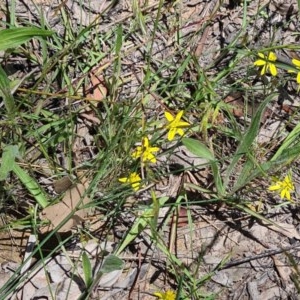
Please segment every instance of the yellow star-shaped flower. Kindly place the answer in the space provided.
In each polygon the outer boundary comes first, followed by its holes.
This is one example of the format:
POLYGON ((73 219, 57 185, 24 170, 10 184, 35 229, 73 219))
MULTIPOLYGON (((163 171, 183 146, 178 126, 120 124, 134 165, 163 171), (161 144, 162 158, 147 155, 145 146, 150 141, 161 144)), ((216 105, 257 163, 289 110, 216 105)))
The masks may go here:
POLYGON ((290 174, 286 176, 283 181, 281 181, 277 179, 275 179, 274 184, 271 185, 268 189, 271 191, 277 191, 282 199, 285 198, 290 201, 292 201, 291 198, 291 192, 293 192, 295 190, 293 182, 290 174))
POLYGON ((173 291, 169 290, 165 292, 158 292, 154 293, 154 296, 158 297, 158 299, 165 300, 175 300, 176 298, 176 293, 173 291))
POLYGON ((140 189, 141 183, 141 177, 135 172, 132 173, 128 176, 130 177, 119 178, 119 181, 123 183, 130 183, 134 191, 136 191, 140 189))
POLYGON ((269 53, 266 57, 266 55, 262 53, 258 53, 258 57, 259 55, 260 59, 256 60, 254 63, 255 66, 262 66, 261 73, 261 75, 263 75, 269 70, 272 76, 276 76, 277 75, 277 71, 276 66, 273 62, 277 61, 277 57, 275 53, 273 52, 269 52, 269 53))
POLYGON ((300 60, 294 59, 292 59, 292 63, 296 66, 297 69, 299 69, 299 71, 297 72, 293 70, 289 70, 289 72, 296 73, 297 73, 297 75, 296 79, 298 84, 300 84, 300 64, 300 60))
POLYGON ((131 156, 134 158, 141 158, 142 162, 150 161, 152 163, 156 163, 156 158, 154 154, 153 153, 157 152, 161 149, 157 147, 150 147, 148 138, 146 136, 142 141, 142 146, 138 146, 131 156))
POLYGON ((177 133, 178 134, 181 136, 185 135, 184 134, 184 130, 181 128, 185 128, 190 126, 191 125, 187 122, 181 121, 181 118, 183 114, 183 111, 179 111, 177 115, 174 117, 171 113, 167 112, 165 112, 165 116, 168 122, 169 122, 166 126, 167 129, 169 130, 168 135, 167 137, 169 141, 172 141, 177 133))

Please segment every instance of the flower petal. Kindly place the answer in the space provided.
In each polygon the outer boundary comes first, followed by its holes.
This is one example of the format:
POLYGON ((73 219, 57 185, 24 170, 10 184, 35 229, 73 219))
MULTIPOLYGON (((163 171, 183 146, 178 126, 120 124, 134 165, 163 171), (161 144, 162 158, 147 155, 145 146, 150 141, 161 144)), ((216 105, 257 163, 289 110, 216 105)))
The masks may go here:
POLYGON ((132 157, 136 159, 141 157, 142 155, 142 147, 140 146, 138 146, 135 151, 131 154, 132 157))
POLYGON ((268 56, 268 60, 272 61, 276 61, 277 59, 277 57, 275 53, 274 52, 270 52, 268 56))
POLYGON ((132 183, 132 187, 134 191, 138 191, 140 188, 140 183, 138 182, 134 183, 132 183))
POLYGON ((146 160, 150 161, 152 163, 156 163, 156 158, 152 153, 148 153, 147 158, 146 160))
POLYGON ((174 116, 170 113, 166 111, 165 110, 165 114, 164 112, 166 119, 170 122, 172 122, 174 120, 174 116))
POLYGON ((264 59, 265 59, 265 57, 264 53, 260 52, 258 54, 259 58, 260 57, 264 59))
POLYGON ((298 84, 300 84, 300 72, 297 73, 297 78, 296 79, 298 84))
POLYGON ((142 143, 145 148, 148 148, 149 146, 149 141, 147 137, 145 137, 144 136, 143 141, 142 143))
POLYGON ((129 178, 125 177, 117 179, 119 180, 119 182, 125 183, 129 181, 129 178))
POLYGON ((274 76, 278 75, 277 74, 277 69, 275 65, 275 64, 270 63, 269 66, 271 75, 274 76))
POLYGON ((178 122, 178 124, 176 126, 177 128, 182 127, 180 128, 184 127, 188 127, 191 126, 190 123, 183 121, 182 121, 178 122))
POLYGON ((181 111, 179 111, 175 118, 175 121, 176 123, 179 122, 184 112, 182 109, 181 111))
POLYGON ((177 128, 177 134, 180 134, 178 135, 183 136, 184 134, 184 130, 180 128, 177 128))
POLYGON ((150 147, 149 150, 151 152, 157 152, 161 149, 158 147, 150 147))
POLYGON ((266 64, 266 61, 264 60, 260 60, 260 59, 254 62, 255 67, 256 66, 261 66, 266 64))
POLYGON ((261 75, 264 75, 266 72, 267 68, 267 64, 265 64, 262 69, 261 71, 261 75))
POLYGON ((160 299, 163 299, 163 295, 164 297, 163 293, 159 292, 154 292, 156 293, 152 294, 160 299))
POLYGON ((284 189, 282 189, 281 193, 280 191, 280 196, 282 199, 285 198, 286 190, 284 189))
POLYGON ((176 134, 176 128, 171 128, 168 133, 168 136, 167 137, 169 141, 172 141, 174 138, 176 134))
POLYGON ((295 66, 300 67, 300 60, 294 59, 292 59, 292 62, 295 66))
POLYGON ((275 184, 270 186, 268 189, 268 190, 273 191, 275 191, 281 189, 282 187, 280 184, 276 183, 275 184))

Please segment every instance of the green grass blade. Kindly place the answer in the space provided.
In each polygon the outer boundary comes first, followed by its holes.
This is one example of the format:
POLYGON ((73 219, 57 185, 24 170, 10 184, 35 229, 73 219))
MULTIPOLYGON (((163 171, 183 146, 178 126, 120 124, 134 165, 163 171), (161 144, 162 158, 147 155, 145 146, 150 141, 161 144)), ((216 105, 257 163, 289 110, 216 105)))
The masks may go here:
POLYGON ((36 36, 45 37, 50 36, 54 33, 52 32, 47 30, 43 30, 38 28, 32 27, 26 27, 22 28, 17 28, 5 29, 1 31, 0 32, 0 51, 8 49, 17 47, 32 38, 36 36))
POLYGON ((271 160, 272 161, 276 160, 282 153, 284 150, 289 148, 294 142, 299 140, 300 130, 300 123, 295 126, 295 127, 289 134, 282 143, 280 147, 278 149, 274 155, 271 160))
POLYGON ((120 53, 122 47, 123 37, 123 33, 122 26, 118 26, 117 30, 116 43, 115 47, 117 48, 115 48, 116 54, 117 56, 121 54, 120 53))
POLYGON ((10 89, 10 81, 7 75, 1 66, 0 64, 0 95, 3 99, 4 104, 8 115, 11 119, 16 111, 16 109, 15 102, 10 89))
POLYGON ((214 161, 212 161, 211 164, 212 171, 214 179, 215 184, 217 189, 218 195, 220 197, 221 197, 225 196, 225 192, 226 192, 224 187, 222 177, 221 177, 218 164, 214 161))
POLYGON ((0 181, 5 180, 7 177, 10 171, 12 171, 14 163, 15 163, 15 158, 19 155, 18 146, 14 145, 9 145, 4 148, 2 156, 2 160, 0 168, 0 181))
POLYGON ((27 173, 16 163, 14 163, 12 167, 13 172, 14 172, 30 193, 35 199, 42 208, 48 207, 48 203, 47 198, 45 193, 39 184, 27 173))
MULTIPOLYGON (((154 207, 153 204, 149 209, 145 209, 145 210, 142 215, 138 218, 130 229, 122 242, 116 252, 116 255, 118 255, 136 238, 145 228, 152 221, 155 216, 157 208, 157 203, 154 207)), ((158 199, 160 208, 169 198, 167 197, 163 197, 159 199, 158 199)))
POLYGON ((92 269, 91 262, 86 252, 83 252, 82 257, 82 261, 84 277, 85 284, 87 288, 92 284, 92 280, 93 278, 92 273, 92 269))
POLYGON ((288 165, 292 162, 299 157, 300 149, 300 145, 298 145, 287 149, 283 150, 282 155, 278 156, 276 160, 272 160, 264 163, 254 168, 254 162, 248 161, 245 165, 243 171, 241 175, 242 179, 237 182, 233 188, 232 193, 234 193, 254 179, 265 174, 272 169, 277 170, 275 169, 282 168, 288 165))
POLYGON ((226 188, 228 185, 230 177, 232 174, 239 160, 243 155, 247 155, 248 154, 251 147, 258 134, 258 132, 260 125, 260 121, 263 113, 268 103, 273 99, 275 94, 271 94, 261 103, 254 117, 253 118, 249 128, 246 133, 242 139, 230 164, 227 169, 227 171, 224 178, 224 187, 226 188))
POLYGON ((213 175, 215 183, 218 193, 221 197, 225 195, 225 191, 222 179, 220 174, 218 165, 213 154, 211 152, 204 144, 199 141, 189 138, 182 138, 182 143, 186 146, 188 150, 200 158, 203 158, 208 160, 212 168, 213 175))

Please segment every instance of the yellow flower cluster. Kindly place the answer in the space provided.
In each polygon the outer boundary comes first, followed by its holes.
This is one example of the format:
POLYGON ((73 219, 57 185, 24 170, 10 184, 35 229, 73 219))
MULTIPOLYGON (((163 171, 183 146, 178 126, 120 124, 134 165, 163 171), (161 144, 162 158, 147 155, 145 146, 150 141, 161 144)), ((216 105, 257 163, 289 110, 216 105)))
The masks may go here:
MULTIPOLYGON (((257 66, 262 67, 261 70, 260 74, 264 76, 269 70, 272 76, 276 76, 278 74, 277 69, 275 62, 277 61, 277 57, 275 53, 271 51, 266 55, 263 53, 259 52, 258 55, 259 58, 254 62, 254 65, 257 66)), ((292 70, 288 70, 288 72, 295 73, 297 73, 296 80, 299 85, 300 83, 300 60, 294 59, 292 59, 292 63, 298 71, 292 70)))
POLYGON ((264 75, 269 69, 271 74, 271 75, 275 76, 277 75, 277 71, 276 66, 274 63, 277 59, 276 53, 270 52, 269 53, 267 56, 262 53, 258 53, 258 55, 260 58, 254 62, 254 65, 257 66, 262 66, 261 73, 261 75, 264 75))
POLYGON ((158 297, 158 299, 165 300, 175 300, 176 298, 176 293, 174 291, 168 290, 165 292, 156 292, 155 291, 154 296, 158 297))
POLYGON ((286 198, 287 200, 292 201, 291 198, 291 193, 295 190, 291 175, 289 174, 283 179, 285 180, 281 181, 278 179, 276 177, 273 183, 268 189, 271 191, 277 191, 282 199, 286 198))
POLYGON ((132 157, 136 159, 141 158, 142 162, 146 162, 149 161, 152 163, 156 163, 156 158, 154 154, 153 153, 157 152, 161 149, 157 147, 152 147, 149 145, 149 141, 147 137, 145 137, 142 142, 142 146, 138 146, 134 152, 132 153, 132 157))
POLYGON ((167 126, 165 127, 169 130, 168 135, 167 137, 169 141, 172 141, 177 133, 178 134, 181 136, 185 135, 184 134, 183 128, 189 127, 191 125, 187 122, 181 121, 182 115, 183 115, 183 111, 180 111, 175 117, 171 114, 169 112, 165 112, 165 116, 168 122, 167 126))
MULTIPOLYGON (((168 130, 167 139, 172 142, 176 135, 184 136, 184 132, 183 128, 186 128, 190 126, 189 122, 181 121, 183 115, 183 111, 179 111, 175 118, 170 112, 165 112, 165 116, 167 121, 167 123, 164 128, 168 130)), ((159 147, 151 147, 148 137, 144 137, 142 140, 141 146, 139 146, 135 149, 131 155, 135 159, 140 159, 144 163, 150 162, 152 163, 156 163, 157 159, 155 155, 160 149, 159 147)), ((123 183, 130 183, 134 191, 140 190, 142 180, 138 173, 134 172, 127 177, 120 178, 119 181, 123 183)))

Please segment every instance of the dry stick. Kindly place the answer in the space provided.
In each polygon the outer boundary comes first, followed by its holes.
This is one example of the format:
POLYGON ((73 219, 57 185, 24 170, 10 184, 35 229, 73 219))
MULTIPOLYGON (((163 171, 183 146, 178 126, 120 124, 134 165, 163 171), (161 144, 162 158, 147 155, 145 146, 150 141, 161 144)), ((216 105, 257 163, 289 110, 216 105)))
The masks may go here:
MULTIPOLYGON (((145 260, 142 257, 140 243, 139 244, 138 249, 137 266, 137 272, 135 276, 134 281, 129 291, 128 299, 132 299, 131 297, 140 275, 142 264, 142 260, 145 260)), ((138 282, 138 293, 140 290, 140 282, 138 282)))
MULTIPOLYGON (((213 1, 215 2, 211 2, 210 5, 206 6, 205 10, 201 14, 204 20, 205 22, 206 20, 207 19, 213 19, 216 15, 217 10, 219 6, 217 3, 219 2, 217 1, 213 1), (208 12, 210 12, 211 10, 211 16, 206 16, 208 12), (214 7, 211 9, 212 5, 214 7)), ((210 29, 211 28, 207 26, 204 30, 202 37, 201 37, 199 42, 194 53, 196 57, 198 57, 202 54, 204 46, 204 43, 207 38, 210 29)))
POLYGON ((285 248, 272 250, 268 250, 260 254, 249 257, 242 259, 233 261, 228 263, 222 267, 217 270, 219 271, 225 269, 227 269, 231 267, 240 265, 255 260, 266 257, 275 255, 284 252, 295 249, 299 250, 300 248, 300 244, 292 246, 285 248))

